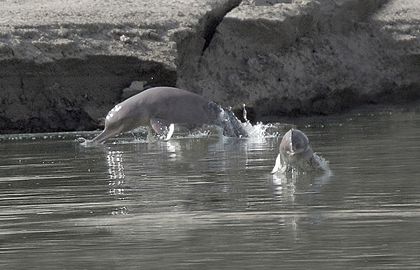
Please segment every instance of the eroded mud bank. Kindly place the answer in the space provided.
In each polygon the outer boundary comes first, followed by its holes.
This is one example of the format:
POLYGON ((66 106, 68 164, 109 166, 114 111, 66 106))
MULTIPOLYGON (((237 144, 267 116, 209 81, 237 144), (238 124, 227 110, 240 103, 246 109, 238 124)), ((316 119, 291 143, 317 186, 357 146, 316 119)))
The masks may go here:
POLYGON ((62 59, 53 62, 39 63, 20 61, 2 61, 0 72, 0 85, 2 90, 0 100, 0 129, 3 133, 20 132, 68 131, 77 130, 89 130, 97 128, 101 123, 101 119, 115 102, 120 101, 122 89, 130 85, 132 81, 139 80, 144 81, 148 87, 164 84, 173 86, 176 82, 176 71, 167 69, 157 62, 143 61, 133 57, 111 56, 92 56, 85 59, 62 59))
POLYGON ((127 96, 123 90, 136 80, 140 86, 129 93, 159 85, 177 86, 202 94, 225 106, 241 106, 244 102, 257 120, 294 115, 327 114, 336 113, 366 103, 405 102, 420 98, 420 20, 420 2, 405 0, 287 0, 208 0, 204 1, 184 0, 173 1, 169 4, 164 1, 144 1, 129 3, 118 1, 103 3, 91 0, 68 3, 61 0, 50 1, 48 5, 23 1, 4 0, 0 23, 0 133, 82 130, 95 129, 101 127, 101 119, 112 106, 127 96))

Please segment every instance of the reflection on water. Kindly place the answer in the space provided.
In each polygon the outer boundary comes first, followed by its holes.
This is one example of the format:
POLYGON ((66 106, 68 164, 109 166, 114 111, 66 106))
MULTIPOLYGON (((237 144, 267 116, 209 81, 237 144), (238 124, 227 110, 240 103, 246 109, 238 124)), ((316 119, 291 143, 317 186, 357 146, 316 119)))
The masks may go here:
POLYGON ((320 172, 316 174, 308 173, 304 173, 293 171, 289 174, 280 174, 282 173, 273 174, 273 179, 272 180, 274 188, 274 193, 280 198, 288 197, 293 203, 295 196, 296 186, 299 185, 307 188, 306 192, 310 193, 311 192, 316 193, 320 192, 321 188, 328 182, 333 175, 332 170, 328 170, 320 172))
POLYGON ((0 269, 234 269, 420 269, 420 233, 418 226, 420 219, 420 194, 418 161, 420 157, 420 117, 417 111, 388 111, 332 117, 297 119, 292 122, 307 134, 315 151, 328 160, 331 170, 320 174, 270 175, 277 154, 279 139, 292 125, 264 125, 249 127, 255 136, 245 139, 223 138, 201 131, 193 135, 175 134, 174 140, 148 142, 140 135, 127 135, 100 146, 84 148, 73 141, 78 136, 94 136, 89 133, 70 133, 0 136, 0 269))
MULTIPOLYGON (((123 151, 116 151, 108 150, 107 157, 109 179, 109 188, 110 186, 109 194, 115 197, 115 199, 124 200, 125 193, 124 190, 124 181, 125 175, 123 161, 123 151)), ((119 208, 112 211, 113 215, 123 214, 127 214, 127 207, 123 206, 119 208)))

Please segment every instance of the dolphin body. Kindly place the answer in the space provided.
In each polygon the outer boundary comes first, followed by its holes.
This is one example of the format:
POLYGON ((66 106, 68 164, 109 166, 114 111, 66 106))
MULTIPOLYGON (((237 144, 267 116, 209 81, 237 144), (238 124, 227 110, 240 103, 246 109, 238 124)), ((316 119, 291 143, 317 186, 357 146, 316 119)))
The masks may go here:
POLYGON ((303 171, 310 171, 323 170, 323 167, 321 163, 320 157, 315 154, 314 153, 310 145, 308 137, 301 131, 296 129, 291 129, 284 135, 281 141, 279 148, 279 153, 276 159, 275 165, 271 173, 275 173, 279 170, 284 173, 292 169, 297 169, 303 171))
POLYGON ((191 92, 177 88, 169 87, 154 87, 137 94, 114 106, 108 113, 105 120, 105 128, 100 134, 89 142, 96 143, 103 143, 109 138, 134 129, 140 126, 146 126, 151 127, 157 134, 165 136, 168 141, 173 134, 174 124, 182 124, 190 126, 194 126, 206 124, 220 126, 223 130, 223 135, 231 137, 247 137, 247 133, 242 127, 240 121, 234 116, 232 112, 223 110, 221 106, 201 96, 191 92))

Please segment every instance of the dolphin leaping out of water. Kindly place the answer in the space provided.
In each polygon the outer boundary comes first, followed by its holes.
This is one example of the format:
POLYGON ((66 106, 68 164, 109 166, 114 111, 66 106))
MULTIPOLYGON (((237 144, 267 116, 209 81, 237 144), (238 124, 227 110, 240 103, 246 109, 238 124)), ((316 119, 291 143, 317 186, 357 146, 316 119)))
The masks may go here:
POLYGON ((322 170, 326 170, 326 164, 322 164, 322 161, 320 157, 314 153, 309 143, 308 137, 301 131, 297 129, 291 129, 284 135, 281 141, 279 148, 279 153, 276 159, 275 165, 271 173, 275 173, 279 171, 284 172, 294 168, 299 170, 306 171, 322 170))
POLYGON ((230 110, 225 111, 221 106, 197 94, 181 89, 170 87, 154 87, 137 94, 114 106, 108 113, 105 120, 105 128, 101 133, 89 142, 94 143, 103 143, 109 138, 125 132, 130 131, 141 126, 147 126, 152 128, 155 132, 163 137, 167 140, 171 139, 174 129, 174 124, 199 125, 207 124, 220 126, 223 130, 223 135, 231 137, 246 137, 247 133, 242 127, 240 122, 233 114, 230 110))

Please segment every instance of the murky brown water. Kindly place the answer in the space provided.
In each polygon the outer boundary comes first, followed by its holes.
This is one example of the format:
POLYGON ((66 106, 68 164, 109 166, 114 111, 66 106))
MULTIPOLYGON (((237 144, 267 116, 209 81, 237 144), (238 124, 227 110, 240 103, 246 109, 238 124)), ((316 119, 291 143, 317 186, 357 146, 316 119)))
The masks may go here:
MULTIPOLYGON (((76 133, 5 136, 0 137, 0 269, 7 269, 420 269, 420 112, 412 110, 405 112, 362 113, 336 117, 296 120, 297 127, 306 132, 312 143, 313 149, 330 162, 331 175, 313 177, 303 175, 291 180, 270 173, 277 153, 278 137, 220 140, 217 136, 207 136, 176 138, 168 142, 153 142, 135 141, 129 136, 99 147, 82 148, 75 141, 76 133)), ((281 134, 287 130, 279 127, 278 132, 281 134)))

